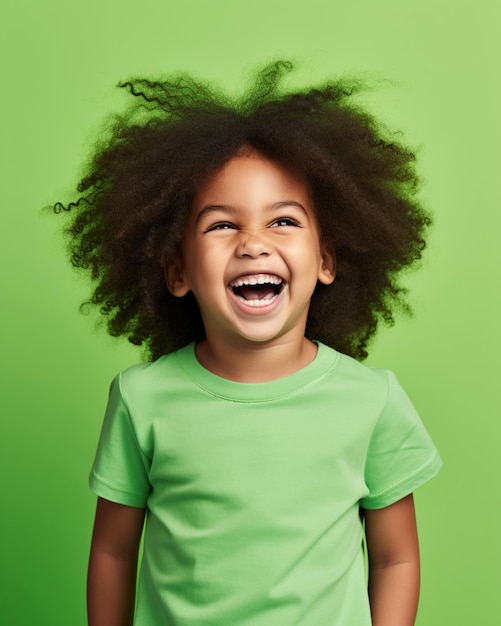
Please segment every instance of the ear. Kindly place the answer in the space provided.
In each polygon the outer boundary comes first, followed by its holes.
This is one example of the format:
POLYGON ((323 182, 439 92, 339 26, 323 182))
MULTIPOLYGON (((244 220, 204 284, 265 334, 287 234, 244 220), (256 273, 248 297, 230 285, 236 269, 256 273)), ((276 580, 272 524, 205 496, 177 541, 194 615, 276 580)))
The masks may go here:
POLYGON ((190 290, 190 288, 185 275, 183 259, 180 254, 177 254, 168 261, 164 267, 164 274, 166 286, 171 294, 177 297, 184 297, 190 290))
POLYGON ((336 259, 335 252, 330 250, 324 249, 322 252, 320 266, 319 268, 318 281, 323 284, 326 285, 332 284, 334 282, 336 274, 336 259))

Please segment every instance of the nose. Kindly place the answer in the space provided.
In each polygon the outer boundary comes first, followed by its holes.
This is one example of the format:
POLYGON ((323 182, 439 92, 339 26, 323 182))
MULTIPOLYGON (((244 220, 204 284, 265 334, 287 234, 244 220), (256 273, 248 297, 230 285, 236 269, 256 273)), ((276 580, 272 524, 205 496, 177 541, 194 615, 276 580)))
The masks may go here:
POLYGON ((242 257, 257 258, 261 256, 268 256, 271 252, 271 246, 264 232, 255 230, 257 231, 240 231, 238 243, 235 252, 238 257, 242 257))

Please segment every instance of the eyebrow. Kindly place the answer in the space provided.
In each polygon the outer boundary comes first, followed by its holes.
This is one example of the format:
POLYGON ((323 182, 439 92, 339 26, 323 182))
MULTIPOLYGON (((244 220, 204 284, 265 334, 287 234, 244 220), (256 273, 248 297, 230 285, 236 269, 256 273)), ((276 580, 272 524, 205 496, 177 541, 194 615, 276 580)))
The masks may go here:
MULTIPOLYGON (((196 217, 195 224, 198 224, 201 219, 210 213, 219 211, 230 214, 234 214, 238 212, 237 208, 231 205, 225 205, 217 204, 215 205, 208 205, 204 206, 196 217)), ((307 216, 309 216, 304 206, 299 202, 292 200, 287 200, 274 203, 268 208, 271 210, 278 210, 286 206, 293 206, 299 209, 307 216)))

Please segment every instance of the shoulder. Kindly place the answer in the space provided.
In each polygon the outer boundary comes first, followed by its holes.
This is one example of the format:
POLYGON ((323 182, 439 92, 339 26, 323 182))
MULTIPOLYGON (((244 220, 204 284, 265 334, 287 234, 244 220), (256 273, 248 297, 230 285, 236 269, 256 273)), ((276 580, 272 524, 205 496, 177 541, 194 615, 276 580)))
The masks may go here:
POLYGON ((164 386, 174 382, 176 379, 183 376, 183 371, 180 365, 180 358, 187 359, 193 351, 190 343, 190 345, 169 354, 162 356, 156 360, 145 363, 138 363, 129 367, 121 372, 117 377, 122 390, 130 391, 143 388, 154 389, 157 385, 164 386))
POLYGON ((396 378, 393 372, 387 369, 372 367, 365 364, 343 353, 337 351, 323 344, 318 344, 323 353, 329 353, 335 357, 332 361, 333 365, 329 374, 332 380, 342 385, 346 385, 353 392, 371 391, 376 392, 380 395, 385 396, 389 393, 392 380, 396 382, 396 378))
POLYGON ((315 401, 322 404, 329 410, 337 415, 341 414, 349 416, 354 424, 365 424, 364 429, 371 432, 386 409, 391 396, 391 379, 395 377, 389 370, 370 367, 345 354, 337 352, 333 349, 322 346, 322 352, 327 351, 335 357, 330 360, 331 365, 311 391, 315 394, 315 401))
POLYGON ((158 394, 162 394, 169 390, 178 387, 186 378, 183 369, 180 365, 180 357, 189 358, 189 354, 193 351, 189 345, 177 351, 150 362, 136 364, 124 370, 116 377, 115 382, 118 387, 123 398, 127 403, 136 401, 141 399, 154 397, 158 394))
POLYGON ((412 402, 403 388, 394 372, 388 369, 368 366, 358 362, 350 357, 343 355, 343 369, 352 376, 359 387, 359 392, 366 396, 376 398, 379 416, 378 421, 382 423, 395 423, 399 420, 407 420, 413 423, 420 420, 412 402))

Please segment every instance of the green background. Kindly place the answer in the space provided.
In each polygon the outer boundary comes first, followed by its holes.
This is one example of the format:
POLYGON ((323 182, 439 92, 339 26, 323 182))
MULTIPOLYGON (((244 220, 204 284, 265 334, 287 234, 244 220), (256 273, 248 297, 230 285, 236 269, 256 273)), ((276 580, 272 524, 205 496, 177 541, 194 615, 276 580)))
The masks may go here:
POLYGON ((366 101, 373 111, 394 127, 403 129, 410 143, 419 146, 424 198, 435 214, 435 225, 422 269, 407 278, 416 315, 412 320, 399 318, 396 326, 380 333, 368 362, 395 370, 419 410, 445 461, 441 474, 416 494, 422 546, 423 578, 419 626, 492 626, 499 623, 500 556, 499 527, 499 440, 501 435, 499 390, 500 316, 499 270, 500 196, 500 12, 497 1, 395 0, 364 1, 228 0, 189 1, 69 0, 4 0, 1 19, 2 72, 1 127, 2 138, 1 197, 2 347, 1 488, 0 622, 9 626, 79 626, 85 624, 84 599, 85 574, 94 503, 86 482, 101 422, 108 384, 115 373, 139 359, 137 352, 94 329, 93 319, 79 314, 78 305, 87 293, 86 284, 69 267, 61 249, 60 219, 41 213, 42 206, 67 197, 102 117, 123 102, 112 86, 132 74, 149 75, 184 69, 233 89, 242 85, 242 72, 276 56, 292 57, 303 63, 295 81, 317 81, 333 74, 354 71, 382 84, 366 101))

